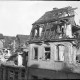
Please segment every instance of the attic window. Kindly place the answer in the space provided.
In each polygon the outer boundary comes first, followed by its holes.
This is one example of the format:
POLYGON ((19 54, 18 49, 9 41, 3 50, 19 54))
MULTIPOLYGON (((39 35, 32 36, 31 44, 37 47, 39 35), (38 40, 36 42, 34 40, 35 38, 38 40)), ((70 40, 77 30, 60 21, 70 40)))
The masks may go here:
POLYGON ((38 32, 36 28, 35 31, 35 36, 37 36, 38 32))
POLYGON ((61 31, 62 29, 62 33, 64 33, 64 26, 62 26, 61 31))
POLYGON ((39 36, 41 36, 42 30, 41 26, 39 29, 39 36))
POLYGON ((61 36, 62 33, 63 36, 64 32, 64 26, 62 25, 63 26, 58 26, 57 29, 57 34, 58 32, 61 36))
POLYGON ((66 36, 70 37, 70 38, 74 37, 72 35, 72 25, 70 23, 68 26, 67 24, 66 32, 66 36))

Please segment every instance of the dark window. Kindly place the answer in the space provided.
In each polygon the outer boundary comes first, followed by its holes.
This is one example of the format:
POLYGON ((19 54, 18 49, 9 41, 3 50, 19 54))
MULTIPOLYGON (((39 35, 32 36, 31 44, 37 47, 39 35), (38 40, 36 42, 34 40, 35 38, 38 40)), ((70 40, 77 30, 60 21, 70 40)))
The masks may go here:
POLYGON ((38 59, 38 48, 34 48, 34 59, 38 59))
POLYGON ((48 59, 50 59, 50 52, 45 52, 45 57, 46 61, 48 59))
POLYGON ((45 60, 49 60, 50 58, 50 47, 45 47, 45 53, 44 58, 45 60))
POLYGON ((50 51, 50 47, 46 47, 45 50, 46 51, 50 51))
POLYGON ((8 53, 8 51, 4 51, 7 53, 8 53))
POLYGON ((80 54, 76 56, 76 62, 79 63, 80 63, 80 54))

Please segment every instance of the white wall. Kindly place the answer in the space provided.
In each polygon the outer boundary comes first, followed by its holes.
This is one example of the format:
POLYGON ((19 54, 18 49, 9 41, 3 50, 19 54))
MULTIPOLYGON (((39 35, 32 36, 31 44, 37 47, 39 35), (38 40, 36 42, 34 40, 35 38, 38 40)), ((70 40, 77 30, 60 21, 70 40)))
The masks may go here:
POLYGON ((22 53, 18 53, 18 66, 22 66, 22 61, 23 63, 22 59, 23 60, 22 56, 20 54, 22 53))

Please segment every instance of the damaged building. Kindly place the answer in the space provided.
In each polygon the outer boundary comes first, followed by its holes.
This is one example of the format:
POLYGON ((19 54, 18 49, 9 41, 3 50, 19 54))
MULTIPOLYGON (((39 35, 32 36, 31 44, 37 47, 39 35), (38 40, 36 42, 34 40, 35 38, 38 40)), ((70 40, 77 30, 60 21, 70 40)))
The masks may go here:
POLYGON ((28 67, 28 72, 27 72, 29 76, 28 75, 28 79, 44 79, 42 80, 49 79, 73 79, 80 78, 80 26, 76 24, 75 19, 75 10, 78 8, 73 8, 70 6, 62 8, 61 9, 55 8, 51 11, 46 12, 44 15, 35 22, 32 24, 32 28, 30 36, 29 46, 29 50, 28 67))

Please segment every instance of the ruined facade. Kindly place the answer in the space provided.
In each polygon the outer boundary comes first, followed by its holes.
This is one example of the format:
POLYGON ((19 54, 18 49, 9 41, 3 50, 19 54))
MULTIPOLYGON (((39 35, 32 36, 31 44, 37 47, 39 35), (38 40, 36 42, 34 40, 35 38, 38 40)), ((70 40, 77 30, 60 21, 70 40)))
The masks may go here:
MULTIPOLYGON (((37 77, 35 78, 41 78, 41 77, 49 79, 49 78, 53 79, 54 78, 58 78, 56 75, 63 75, 65 76, 59 76, 59 78, 71 78, 71 76, 74 76, 73 72, 74 73, 80 73, 80 62, 79 58, 80 50, 80 26, 75 24, 75 17, 74 10, 77 8, 73 8, 69 6, 70 7, 60 8, 62 9, 55 8, 51 11, 46 12, 44 15, 35 22, 33 24, 32 31, 31 29, 30 39, 29 44, 30 42, 29 50, 28 67, 30 67, 31 71, 29 72, 30 74, 31 75, 35 77, 36 75, 37 77), (55 71, 71 72, 72 74, 70 75, 67 73, 56 73, 55 71), (41 69, 42 71, 43 69, 45 73, 43 75, 43 71, 41 73, 41 69), (52 74, 56 74, 55 75, 54 77, 52 74), (51 71, 53 72, 50 72, 51 71)), ((77 78, 80 78, 80 77, 77 76, 77 78)), ((74 78, 76 78, 75 76, 74 78)))
POLYGON ((37 42, 42 41, 50 41, 57 40, 62 39, 60 40, 65 39, 74 38, 78 38, 78 34, 77 36, 75 32, 79 30, 80 29, 78 25, 76 25, 74 18, 75 14, 74 16, 74 10, 77 8, 65 7, 67 8, 57 9, 57 8, 52 10, 52 11, 47 12, 38 20, 34 23, 33 22, 33 27, 31 31, 31 41, 33 42, 35 42, 39 41, 37 42))

